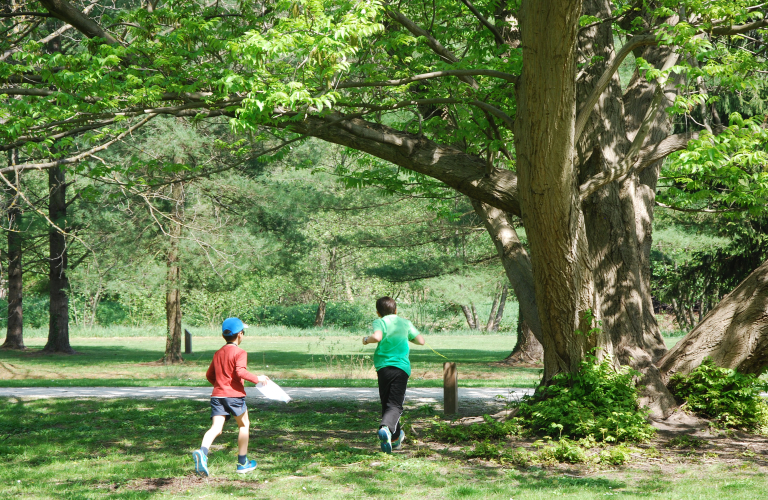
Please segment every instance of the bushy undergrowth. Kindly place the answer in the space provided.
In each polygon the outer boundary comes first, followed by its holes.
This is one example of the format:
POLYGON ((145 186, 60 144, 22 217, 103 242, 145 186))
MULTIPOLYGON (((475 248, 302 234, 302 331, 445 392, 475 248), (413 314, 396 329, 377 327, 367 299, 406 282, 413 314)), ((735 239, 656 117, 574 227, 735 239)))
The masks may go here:
POLYGON ((534 396, 524 398, 520 403, 517 418, 521 425, 535 433, 558 437, 566 437, 576 439, 591 437, 598 441, 617 442, 623 441, 640 442, 650 439, 656 431, 647 422, 647 410, 640 408, 637 401, 637 392, 633 379, 635 373, 625 366, 616 372, 608 358, 597 364, 595 357, 590 356, 582 362, 580 371, 571 374, 565 373, 556 375, 549 386, 540 388, 534 396))
MULTIPOLYGON (((253 311, 252 316, 245 314, 242 319, 249 320, 253 323, 265 326, 279 325, 289 327, 308 328, 313 326, 317 309, 317 304, 298 304, 287 306, 280 305, 260 307, 253 311)), ((326 306, 325 325, 353 329, 363 329, 369 327, 375 316, 375 309, 369 304, 345 302, 328 302, 326 306)))
POLYGON ((718 426, 741 429, 752 432, 768 433, 768 405, 759 394, 768 389, 768 384, 752 374, 743 374, 731 369, 718 367, 711 358, 706 358, 701 365, 686 376, 677 374, 670 379, 669 389, 681 402, 685 402, 688 409, 700 416, 710 419, 718 426))

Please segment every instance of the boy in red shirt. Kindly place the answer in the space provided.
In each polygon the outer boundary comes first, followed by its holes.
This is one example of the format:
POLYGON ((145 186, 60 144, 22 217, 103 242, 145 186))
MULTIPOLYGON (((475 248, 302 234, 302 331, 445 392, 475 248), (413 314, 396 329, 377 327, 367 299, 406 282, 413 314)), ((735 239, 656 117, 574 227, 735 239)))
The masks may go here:
POLYGON ((214 386, 210 401, 212 425, 205 435, 200 449, 193 452, 196 473, 209 476, 207 462, 209 449, 213 442, 222 432, 224 423, 233 415, 239 427, 238 442, 238 458, 237 473, 246 473, 254 470, 257 465, 256 460, 247 460, 247 450, 249 439, 249 425, 248 412, 245 402, 245 392, 243 379, 257 384, 261 382, 268 383, 268 378, 263 375, 258 377, 247 371, 247 352, 238 347, 244 337, 247 326, 239 318, 227 318, 222 325, 222 334, 227 344, 216 352, 206 374, 206 378, 214 386))

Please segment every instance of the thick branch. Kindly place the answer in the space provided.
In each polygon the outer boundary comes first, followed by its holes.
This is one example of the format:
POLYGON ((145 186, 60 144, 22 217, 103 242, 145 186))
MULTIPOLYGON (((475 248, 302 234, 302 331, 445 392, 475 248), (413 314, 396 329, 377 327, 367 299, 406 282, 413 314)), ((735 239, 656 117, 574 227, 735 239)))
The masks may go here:
POLYGON ((71 25, 89 38, 103 38, 108 44, 113 45, 120 44, 117 40, 86 15, 85 15, 65 0, 39 0, 42 5, 55 17, 71 25))
POLYGON ((575 136, 577 141, 581 135, 588 120, 600 97, 605 90, 620 65, 629 54, 636 49, 644 46, 653 45, 657 43, 655 35, 637 35, 630 40, 622 48, 600 78, 578 114, 576 119, 575 130, 575 136))
POLYGON ((361 151, 409 170, 423 174, 441 181, 463 194, 515 215, 520 215, 520 207, 517 196, 517 175, 513 171, 496 169, 487 174, 485 160, 451 147, 438 144, 423 137, 398 131, 387 126, 370 122, 357 118, 348 118, 338 114, 331 114, 324 118, 310 117, 298 122, 287 120, 278 122, 272 125, 361 151))

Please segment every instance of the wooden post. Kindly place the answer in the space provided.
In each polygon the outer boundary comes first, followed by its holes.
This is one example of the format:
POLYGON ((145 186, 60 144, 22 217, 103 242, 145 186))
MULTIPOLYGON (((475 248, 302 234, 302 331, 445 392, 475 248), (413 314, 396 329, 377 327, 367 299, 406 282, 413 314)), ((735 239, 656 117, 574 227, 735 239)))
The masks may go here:
POLYGON ((192 334, 186 329, 184 330, 185 334, 185 354, 191 354, 192 352, 192 334))
POLYGON ((444 414, 448 415, 458 413, 458 393, 457 374, 456 363, 450 362, 444 362, 444 414))

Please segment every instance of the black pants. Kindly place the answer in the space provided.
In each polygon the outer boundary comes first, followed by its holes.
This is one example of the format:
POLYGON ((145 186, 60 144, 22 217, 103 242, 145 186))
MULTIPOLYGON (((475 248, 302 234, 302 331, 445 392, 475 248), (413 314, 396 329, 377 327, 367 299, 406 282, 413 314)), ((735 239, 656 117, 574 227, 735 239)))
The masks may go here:
POLYGON ((405 371, 399 368, 391 366, 380 368, 377 373, 380 398, 382 406, 382 416, 380 426, 387 426, 392 434, 394 440, 398 439, 401 429, 400 420, 403 410, 403 405, 409 376, 405 371))

